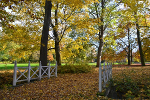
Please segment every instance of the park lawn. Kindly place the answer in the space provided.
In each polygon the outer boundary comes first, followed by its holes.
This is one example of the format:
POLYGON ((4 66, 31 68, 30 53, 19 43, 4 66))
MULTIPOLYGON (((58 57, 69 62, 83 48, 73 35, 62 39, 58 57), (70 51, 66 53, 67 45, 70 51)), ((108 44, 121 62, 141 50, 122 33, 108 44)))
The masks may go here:
MULTIPOLYGON (((95 62, 93 63, 88 63, 88 65, 95 66, 96 66, 97 63, 95 62)), ((119 65, 119 63, 113 63, 113 65, 119 65)), ((104 64, 104 63, 101 63, 102 67, 104 64)), ((107 66, 107 62, 105 62, 105 66, 106 64, 107 66)))
MULTIPOLYGON (((6 70, 9 69, 7 70, 14 69, 14 64, 2 64, 1 62, 0 66, 0 70, 6 70)), ((28 63, 19 63, 18 62, 17 67, 27 67, 28 65, 28 63)), ((39 63, 31 63, 31 65, 30 63, 31 67, 38 67, 39 65, 39 63)), ((94 66, 96 66, 96 62, 94 63, 88 63, 88 65, 96 67, 94 66)), ((56 64, 51 64, 51 66, 54 66, 56 64)), ((118 63, 113 63, 116 65, 118 65, 118 63)), ((105 63, 100 64, 103 66, 104 64, 105 63)), ((64 65, 65 65, 65 63, 61 64, 64 65)), ((105 65, 107 64, 106 62, 105 65)))
MULTIPOLYGON (((14 69, 14 64, 0 64, 0 70, 14 69)), ((28 63, 19 63, 21 64, 17 64, 17 67, 28 67, 28 63)), ((30 66, 33 67, 38 67, 39 65, 39 63, 31 63, 30 66)), ((56 64, 51 64, 51 66, 54 66, 56 64)))
MULTIPOLYGON (((0 64, 0 70, 7 70, 8 69, 9 70, 14 69, 14 64, 0 64)), ((17 64, 17 67, 27 67, 28 65, 28 63, 21 63, 17 64)), ((31 65, 30 63, 31 67, 38 67, 39 65, 39 63, 31 63, 31 65)), ((89 65, 91 65, 94 66, 92 65, 96 66, 96 63, 89 63, 89 65)), ((56 64, 51 64, 51 66, 54 66, 56 64)), ((61 64, 64 65, 65 65, 65 63, 61 64)))
MULTIPOLYGON (((9 89, 5 88, 2 90, 0 90, 0 98, 4 99, 38 99, 43 99, 47 100, 50 99, 69 100, 85 100, 83 99, 97 100, 106 99, 106 97, 102 96, 100 97, 96 95, 98 91, 98 68, 93 68, 96 69, 92 72, 87 73, 69 74, 58 74, 58 78, 52 77, 49 79, 45 78, 40 81, 35 81, 31 83, 28 84, 28 83, 18 87, 12 88, 9 89)), ((132 99, 134 98, 135 100, 140 99, 150 99, 150 66, 140 67, 129 67, 123 66, 125 67, 113 67, 112 72, 114 83, 115 88, 116 86, 116 91, 119 91, 120 93, 124 93, 123 96, 127 98, 131 97, 132 99)))

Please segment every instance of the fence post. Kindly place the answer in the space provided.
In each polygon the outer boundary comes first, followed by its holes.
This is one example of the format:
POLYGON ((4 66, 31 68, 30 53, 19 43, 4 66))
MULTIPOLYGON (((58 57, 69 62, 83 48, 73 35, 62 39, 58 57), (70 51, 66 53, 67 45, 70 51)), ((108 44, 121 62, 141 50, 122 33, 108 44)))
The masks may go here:
POLYGON ((107 64, 106 73, 107 77, 106 75, 107 79, 108 82, 109 78, 108 80, 109 71, 109 66, 108 68, 109 64, 107 61, 107 64))
POLYGON ((112 63, 111 61, 110 68, 110 78, 112 78, 112 63))
POLYGON ((102 70, 101 63, 100 61, 99 70, 99 92, 102 92, 102 70))
POLYGON ((30 62, 29 60, 28 69, 28 84, 30 81, 30 73, 31 65, 30 67, 30 62))
POLYGON ((48 72, 48 78, 50 78, 50 69, 51 65, 50 67, 50 62, 49 60, 48 72))
POLYGON ((108 79, 110 79, 110 61, 108 64, 108 79))
POLYGON ((17 62, 15 60, 14 64, 14 68, 13 79, 13 86, 16 86, 16 82, 17 74, 17 62))
POLYGON ((55 76, 57 77, 57 62, 56 60, 55 72, 55 76))
POLYGON ((104 84, 106 82, 105 77, 105 70, 106 72, 105 67, 105 63, 104 61, 103 70, 103 76, 104 84))
POLYGON ((41 70, 42 64, 41 66, 41 62, 40 60, 39 71, 39 80, 41 80, 41 70))

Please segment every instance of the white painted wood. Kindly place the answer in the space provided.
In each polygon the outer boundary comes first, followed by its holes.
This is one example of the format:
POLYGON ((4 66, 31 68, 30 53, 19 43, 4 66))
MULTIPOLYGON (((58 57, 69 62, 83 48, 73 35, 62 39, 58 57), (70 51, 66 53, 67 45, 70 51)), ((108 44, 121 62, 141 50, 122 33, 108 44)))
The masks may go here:
MULTIPOLYGON (((17 70, 22 74, 16 79, 16 81, 20 80, 18 79, 22 77, 20 76, 24 76, 27 80, 27 76, 24 75, 24 74, 28 69, 28 68, 23 72, 21 72, 18 68, 17 66, 17 70)), ((17 74, 16 73, 16 75, 17 75, 17 74)))
POLYGON ((50 71, 51 65, 50 67, 50 63, 49 61, 48 72, 48 78, 50 78, 50 71))
POLYGON ((107 65, 106 74, 107 79, 105 80, 108 81, 108 76, 109 72, 108 67, 109 65, 107 61, 107 65))
POLYGON ((100 61, 99 68, 99 92, 102 92, 102 70, 101 63, 100 61))
POLYGON ((30 67, 30 62, 29 60, 28 69, 28 84, 30 81, 30 73, 31 65, 30 67))
POLYGON ((42 65, 40 60, 39 68, 35 71, 31 68, 30 64, 30 60, 28 66, 29 67, 17 67, 17 63, 15 60, 14 64, 14 68, 13 79, 13 86, 16 86, 17 81, 18 82, 25 81, 30 82, 31 79, 37 79, 42 80, 40 79, 46 77, 50 78, 50 76, 54 76, 57 77, 57 61, 56 64, 55 66, 50 66, 50 62, 49 61, 49 66, 43 66, 42 65), (27 69, 23 72, 22 72, 17 68, 25 68, 27 69), (20 80, 18 80, 22 77, 20 76, 23 76, 27 79, 20 80), (21 73, 21 74, 18 78, 17 76, 17 71, 21 73), (36 78, 32 78, 34 74, 35 75, 38 76, 36 78), (48 76, 43 76, 44 74, 45 72, 47 75, 48 76), (32 70, 33 74, 31 75, 30 73, 32 70), (43 68, 44 67, 47 69, 45 71, 43 68), (27 76, 26 77, 25 72, 27 72, 27 76), (37 74, 37 71, 39 71, 39 74, 37 74), (47 70, 48 72, 49 73, 46 72, 47 70), (42 72, 43 69, 43 74, 42 72))
POLYGON ((41 65, 42 67, 41 62, 40 60, 39 71, 39 80, 41 80, 41 65))
POLYGON ((103 72, 104 84, 106 82, 106 78, 105 71, 105 61, 104 63, 103 68, 103 72))
POLYGON ((17 74, 16 76, 17 72, 17 62, 15 60, 14 64, 14 68, 13 79, 13 86, 16 86, 16 82, 17 74))
POLYGON ((106 85, 108 82, 112 77, 112 63, 108 63, 108 61, 106 67, 105 65, 105 61, 103 67, 103 68, 102 70, 101 64, 100 62, 99 71, 99 92, 102 92, 104 86, 105 88, 106 86, 106 85))
POLYGON ((38 77, 40 76, 36 74, 38 73, 36 72, 40 69, 38 68, 35 70, 37 71, 32 70, 32 68, 30 69, 33 73, 30 78, 34 79, 32 78, 34 74, 35 75, 38 77))

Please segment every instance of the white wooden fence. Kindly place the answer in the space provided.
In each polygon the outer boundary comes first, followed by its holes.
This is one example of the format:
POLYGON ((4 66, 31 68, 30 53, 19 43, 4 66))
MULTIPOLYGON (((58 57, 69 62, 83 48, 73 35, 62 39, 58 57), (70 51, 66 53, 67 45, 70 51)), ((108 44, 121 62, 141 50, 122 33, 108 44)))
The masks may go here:
POLYGON ((19 82, 26 81, 30 82, 30 80, 37 79, 41 80, 41 78, 45 78, 46 77, 51 78, 49 77, 53 76, 57 77, 57 61, 55 66, 50 66, 50 62, 49 61, 49 66, 42 66, 41 64, 41 60, 40 63, 39 67, 37 67, 37 68, 34 72, 33 68, 31 68, 30 64, 30 60, 28 66, 29 67, 17 67, 17 62, 15 61, 14 69, 13 80, 13 86, 16 86, 16 83, 19 82), (17 70, 20 74, 21 72, 21 75, 17 77, 17 70), (24 76, 25 79, 21 80, 21 78, 20 80, 21 76, 24 76), (18 69, 26 69, 22 72, 18 69), (38 76, 35 78, 33 78, 34 75, 38 76), (32 70, 33 74, 31 75, 30 71, 31 72, 32 70), (27 76, 24 74, 27 73, 27 76), (46 74, 46 76, 43 75, 46 74), (40 73, 37 73, 38 72, 40 73))
POLYGON ((103 70, 100 62, 99 69, 99 92, 102 92, 102 88, 104 88, 109 80, 112 78, 112 63, 108 63, 108 61, 106 66, 105 67, 105 63, 104 61, 103 70))

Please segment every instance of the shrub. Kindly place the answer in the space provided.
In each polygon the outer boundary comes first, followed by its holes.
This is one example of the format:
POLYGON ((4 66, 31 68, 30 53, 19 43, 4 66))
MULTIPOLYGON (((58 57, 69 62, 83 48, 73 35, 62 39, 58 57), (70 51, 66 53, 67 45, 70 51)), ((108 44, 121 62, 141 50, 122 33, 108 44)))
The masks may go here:
POLYGON ((62 66, 58 66, 58 73, 86 73, 91 71, 92 69, 92 67, 86 64, 82 64, 72 65, 66 65, 68 64, 62 66))

